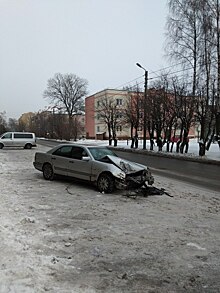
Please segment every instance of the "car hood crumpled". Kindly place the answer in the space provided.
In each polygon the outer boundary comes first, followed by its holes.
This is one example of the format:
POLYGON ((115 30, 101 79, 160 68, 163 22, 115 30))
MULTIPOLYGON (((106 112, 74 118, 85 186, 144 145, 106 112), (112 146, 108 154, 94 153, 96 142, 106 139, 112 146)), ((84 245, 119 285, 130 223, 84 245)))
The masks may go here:
POLYGON ((146 167, 137 163, 134 163, 120 158, 115 156, 107 155, 107 156, 110 161, 124 172, 127 174, 132 173, 134 173, 142 170, 146 170, 147 169, 147 165, 146 167))

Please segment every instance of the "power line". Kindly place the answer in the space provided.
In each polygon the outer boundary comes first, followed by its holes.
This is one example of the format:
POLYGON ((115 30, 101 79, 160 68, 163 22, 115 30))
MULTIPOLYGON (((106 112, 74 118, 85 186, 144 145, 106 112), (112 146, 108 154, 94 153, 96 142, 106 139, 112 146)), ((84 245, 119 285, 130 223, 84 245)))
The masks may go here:
POLYGON ((143 75, 140 76, 134 79, 119 86, 114 89, 116 89, 120 88, 133 82, 143 77, 143 75))
MULTIPOLYGON (((170 72, 165 75, 170 76, 174 74, 186 71, 190 69, 191 69, 191 67, 187 67, 189 68, 181 69, 176 71, 170 72)), ((162 77, 158 75, 158 76, 150 78, 149 79, 149 80, 153 80, 161 78, 162 77)), ((138 85, 136 86, 144 84, 144 81, 141 81, 135 85, 138 85)), ((129 83, 125 83, 124 85, 130 84, 132 82, 127 82, 129 83)), ((141 78, 139 77, 135 79, 133 80, 137 80, 141 78)), ((115 88, 117 89, 120 87, 115 88)), ((143 77, 143 76, 144 75, 140 76, 143 77)), ((184 76, 183 74, 182 77, 184 76)), ((179 75, 178 77, 180 77, 179 75)))
MULTIPOLYGON (((183 62, 179 62, 179 63, 174 64, 160 69, 155 71, 150 72, 150 74, 155 74, 159 72, 163 71, 170 68, 177 67, 179 65, 183 64, 183 62)), ((123 84, 116 87, 114 89, 118 90, 127 85, 131 85, 131 83, 140 79, 141 78, 143 78, 144 74, 130 81, 123 83, 123 84)), ((192 67, 187 67, 187 68, 176 70, 178 71, 173 71, 166 74, 168 76, 178 73, 186 71, 190 69, 192 69, 192 67)), ((149 78, 148 80, 153 80, 161 78, 161 76, 157 74, 157 76, 149 78)), ((136 82, 136 86, 141 85, 143 85, 145 83, 144 80, 137 83, 136 82)), ((180 77, 184 77, 184 75, 180 75, 182 76, 177 76, 180 77)), ((134 87, 133 85, 132 87, 134 87)), ((110 97, 111 99, 111 96, 110 97)))
POLYGON ((150 72, 150 74, 155 74, 159 72, 163 71, 170 68, 175 67, 182 64, 182 62, 179 62, 179 63, 168 66, 163 68, 156 71, 150 72))
MULTIPOLYGON (((181 61, 180 63, 174 64, 160 69, 156 71, 150 72, 150 74, 157 74, 155 73, 160 72, 170 68, 175 67, 183 63, 181 61)), ((115 87, 115 89, 118 89, 124 86, 128 85, 133 82, 143 77, 144 75, 144 74, 134 79, 123 84, 119 86, 115 87)), ((151 78, 149 79, 154 79, 155 77, 151 78)), ((159 74, 158 77, 160 77, 159 74)), ((140 85, 142 83, 141 81, 140 85)))
MULTIPOLYGON (((163 71, 170 68, 177 67, 177 66, 182 64, 184 63, 180 62, 179 63, 168 66, 160 69, 156 71, 150 72, 150 74, 155 74, 159 72, 163 71)), ((129 85, 133 82, 143 77, 145 75, 142 75, 138 77, 119 86, 115 87, 115 89, 119 89, 123 87, 124 86, 129 85)), ((167 76, 169 76, 173 74, 176 74, 177 73, 186 71, 192 68, 193 67, 187 67, 187 68, 176 70, 178 71, 175 71, 167 73, 167 76)), ((149 80, 158 79, 156 78, 161 78, 161 76, 157 74, 157 76, 155 77, 149 78, 149 80)), ((144 84, 144 81, 140 81, 142 82, 137 83, 137 85, 144 84)))

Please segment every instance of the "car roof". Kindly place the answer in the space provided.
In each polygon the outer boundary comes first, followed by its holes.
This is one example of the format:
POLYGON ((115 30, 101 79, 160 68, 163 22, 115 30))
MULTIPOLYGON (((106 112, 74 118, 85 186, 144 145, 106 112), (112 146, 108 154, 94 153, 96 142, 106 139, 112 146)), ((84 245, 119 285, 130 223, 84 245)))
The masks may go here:
POLYGON ((89 144, 88 145, 86 144, 70 143, 62 143, 54 147, 69 146, 74 146, 83 147, 90 148, 88 147, 99 148, 105 148, 108 146, 104 146, 89 144))

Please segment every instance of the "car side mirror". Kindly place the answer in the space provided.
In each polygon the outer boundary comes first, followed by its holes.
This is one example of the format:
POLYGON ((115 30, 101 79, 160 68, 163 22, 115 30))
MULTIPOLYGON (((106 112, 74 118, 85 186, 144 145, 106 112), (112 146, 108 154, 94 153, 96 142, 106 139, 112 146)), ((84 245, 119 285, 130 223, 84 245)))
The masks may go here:
POLYGON ((90 157, 88 156, 86 156, 81 158, 83 159, 81 160, 86 161, 90 161, 90 157))

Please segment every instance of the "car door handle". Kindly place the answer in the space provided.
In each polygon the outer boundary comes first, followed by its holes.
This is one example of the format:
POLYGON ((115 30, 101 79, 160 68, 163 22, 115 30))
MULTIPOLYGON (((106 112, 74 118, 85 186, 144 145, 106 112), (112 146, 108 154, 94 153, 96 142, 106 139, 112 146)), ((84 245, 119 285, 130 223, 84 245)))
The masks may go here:
POLYGON ((53 157, 50 159, 55 160, 57 159, 53 157))
POLYGON ((75 161, 70 161, 68 162, 73 164, 74 162, 75 161))

